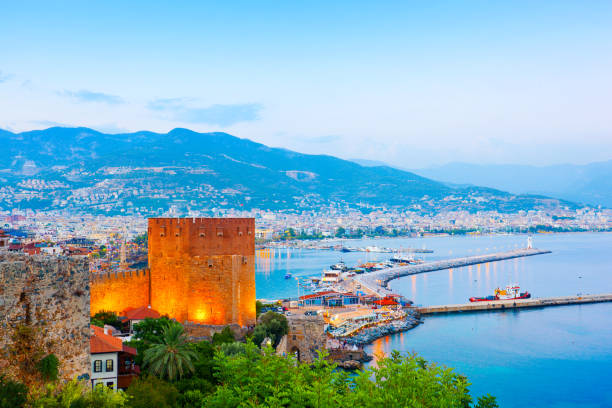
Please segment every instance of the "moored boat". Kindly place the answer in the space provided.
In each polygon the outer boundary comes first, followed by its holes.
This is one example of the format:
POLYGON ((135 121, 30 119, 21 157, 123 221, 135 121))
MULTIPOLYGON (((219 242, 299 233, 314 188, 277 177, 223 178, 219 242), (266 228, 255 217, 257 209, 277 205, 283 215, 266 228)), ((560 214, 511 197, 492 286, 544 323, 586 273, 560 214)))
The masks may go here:
POLYGON ((496 288, 493 296, 479 297, 470 297, 470 302, 488 301, 507 300, 527 299, 531 297, 531 294, 528 292, 520 292, 520 287, 515 284, 513 285, 509 285, 504 289, 496 288))

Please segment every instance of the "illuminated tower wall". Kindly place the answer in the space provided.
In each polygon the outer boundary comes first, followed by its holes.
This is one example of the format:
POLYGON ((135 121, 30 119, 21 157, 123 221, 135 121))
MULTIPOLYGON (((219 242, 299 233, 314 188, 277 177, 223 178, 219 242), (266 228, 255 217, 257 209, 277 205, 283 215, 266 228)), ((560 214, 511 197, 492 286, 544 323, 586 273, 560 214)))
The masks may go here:
POLYGON ((234 323, 243 326, 255 324, 255 249, 254 240, 255 224, 253 218, 150 218, 148 225, 148 255, 150 274, 150 300, 152 308, 181 322, 188 321, 204 324, 224 325, 234 323))

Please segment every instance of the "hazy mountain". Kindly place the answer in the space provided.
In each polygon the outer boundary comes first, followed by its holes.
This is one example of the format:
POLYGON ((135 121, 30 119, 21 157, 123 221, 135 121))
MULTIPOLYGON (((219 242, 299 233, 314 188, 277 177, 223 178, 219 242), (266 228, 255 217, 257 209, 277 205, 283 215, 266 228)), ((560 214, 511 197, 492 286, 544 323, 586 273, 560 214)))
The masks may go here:
POLYGON ((612 207, 612 160, 608 161, 593 163, 585 165, 563 165, 541 166, 509 165, 481 165, 461 163, 453 163, 438 167, 416 170, 412 170, 417 174, 437 180, 458 184, 472 184, 497 188, 517 194, 541 194, 587 204, 612 207))
POLYGON ((489 188, 472 187, 454 188, 407 171, 386 167, 365 167, 352 162, 325 155, 309 155, 267 146, 223 133, 199 133, 184 129, 175 129, 168 133, 138 132, 126 134, 106 134, 86 128, 55 128, 20 133, 0 132, 3 152, 0 156, 0 207, 71 208, 113 212, 128 209, 159 211, 166 209, 171 204, 202 208, 233 206, 268 208, 308 208, 340 202, 363 207, 367 205, 412 207, 426 211, 445 209, 497 209, 501 211, 514 211, 525 208, 557 206, 560 202, 542 197, 513 195, 489 188))

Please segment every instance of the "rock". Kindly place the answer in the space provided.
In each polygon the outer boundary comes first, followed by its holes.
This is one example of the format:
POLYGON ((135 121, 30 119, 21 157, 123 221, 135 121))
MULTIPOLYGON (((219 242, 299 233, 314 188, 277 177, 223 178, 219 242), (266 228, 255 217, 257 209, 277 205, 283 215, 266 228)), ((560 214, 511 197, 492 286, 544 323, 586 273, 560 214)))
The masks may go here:
POLYGON ((362 364, 361 362, 354 360, 346 360, 348 361, 339 362, 338 365, 340 367, 347 370, 355 370, 361 368, 362 364))

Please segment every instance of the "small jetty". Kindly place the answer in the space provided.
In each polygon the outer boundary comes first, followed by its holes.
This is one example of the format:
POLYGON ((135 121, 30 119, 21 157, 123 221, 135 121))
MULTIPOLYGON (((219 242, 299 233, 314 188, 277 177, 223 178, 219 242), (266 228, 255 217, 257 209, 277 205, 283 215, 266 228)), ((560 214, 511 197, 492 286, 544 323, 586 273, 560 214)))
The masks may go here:
POLYGON ((579 304, 607 302, 612 301, 612 293, 607 294, 587 295, 524 299, 475 302, 461 304, 447 305, 443 305, 415 308, 422 315, 427 315, 445 313, 478 312, 481 311, 495 311, 524 308, 533 308, 579 304))
POLYGON ((434 271, 467 266, 516 258, 532 256, 551 253, 551 251, 532 248, 526 248, 509 251, 444 260, 430 262, 414 265, 400 266, 381 270, 357 276, 354 279, 370 290, 383 296, 391 292, 386 287, 387 283, 391 280, 406 276, 434 271))

